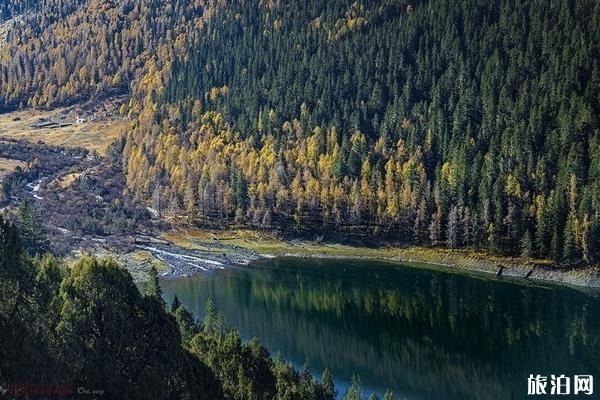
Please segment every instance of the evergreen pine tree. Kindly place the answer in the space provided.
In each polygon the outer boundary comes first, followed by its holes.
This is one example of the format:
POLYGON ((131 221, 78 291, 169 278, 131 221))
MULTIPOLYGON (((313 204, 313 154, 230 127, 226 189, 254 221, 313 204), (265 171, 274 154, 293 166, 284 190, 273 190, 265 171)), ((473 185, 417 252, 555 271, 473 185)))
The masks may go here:
POLYGON ((179 300, 177 295, 175 295, 173 301, 171 305, 171 312, 174 313, 181 305, 181 304, 179 300))
POLYGON ((532 252, 532 243, 531 236, 528 230, 526 230, 521 240, 520 244, 521 256, 526 257, 530 257, 532 252))
POLYGON ((351 384, 346 393, 344 396, 344 400, 362 400, 362 390, 360 380, 356 375, 354 375, 351 380, 351 384))
POLYGON ((324 390, 326 400, 335 400, 337 397, 337 392, 334 385, 333 378, 332 374, 327 367, 322 374, 322 383, 324 390))
POLYGON ((25 199, 19 206, 17 212, 17 226, 24 248, 31 254, 41 253, 47 248, 42 231, 42 227, 41 218, 37 210, 29 200, 25 199))
POLYGON ((151 266, 149 273, 149 279, 146 292, 148 296, 152 297, 159 301, 163 306, 165 305, 164 300, 162 296, 162 289, 160 285, 158 272, 155 266, 151 266))

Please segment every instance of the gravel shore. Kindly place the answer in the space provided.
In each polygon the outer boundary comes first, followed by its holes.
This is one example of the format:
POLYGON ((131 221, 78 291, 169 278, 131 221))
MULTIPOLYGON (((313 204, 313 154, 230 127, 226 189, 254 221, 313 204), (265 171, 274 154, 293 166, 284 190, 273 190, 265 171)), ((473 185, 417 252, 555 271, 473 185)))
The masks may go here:
MULTIPOLYGON (((300 244, 288 242, 276 251, 263 251, 251 248, 256 243, 248 241, 246 245, 229 244, 216 238, 207 240, 189 239, 194 247, 184 247, 165 240, 149 237, 140 237, 135 239, 134 250, 129 253, 108 254, 115 258, 131 272, 136 281, 145 281, 151 265, 157 268, 165 280, 209 272, 233 266, 247 265, 258 259, 281 257, 356 259, 377 259, 424 268, 481 273, 495 276, 499 279, 527 280, 593 289, 600 288, 600 268, 596 266, 580 268, 559 268, 515 258, 486 257, 480 254, 474 256, 469 253, 429 249, 398 249, 394 251, 382 248, 380 254, 371 250, 362 252, 360 248, 341 248, 330 245, 321 244, 322 248, 309 247, 304 241, 300 244)), ((107 254, 96 254, 103 257, 107 254)))

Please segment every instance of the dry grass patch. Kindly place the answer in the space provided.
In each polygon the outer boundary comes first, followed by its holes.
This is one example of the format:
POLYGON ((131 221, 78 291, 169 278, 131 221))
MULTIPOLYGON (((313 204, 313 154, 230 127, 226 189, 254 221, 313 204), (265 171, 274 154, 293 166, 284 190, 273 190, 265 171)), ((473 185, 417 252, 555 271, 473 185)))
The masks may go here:
POLYGON ((82 174, 81 172, 75 172, 73 173, 69 173, 60 177, 56 180, 56 182, 61 189, 66 189, 72 186, 73 184, 82 174))
POLYGON ((28 165, 26 163, 18 160, 9 159, 0 157, 0 180, 6 176, 7 175, 11 173, 18 167, 24 168, 28 165))
POLYGON ((235 247, 238 247, 254 251, 261 254, 285 255, 290 252, 291 245, 288 242, 266 233, 243 229, 218 230, 200 229, 180 229, 163 234, 162 238, 180 247, 192 250, 196 250, 221 254, 236 252, 235 247), (217 241, 227 246, 225 247, 212 247, 209 243, 217 241))
POLYGON ((102 155, 106 154, 108 146, 116 140, 124 131, 127 126, 127 121, 117 116, 113 119, 104 117, 77 122, 77 112, 71 107, 46 111, 29 109, 0 114, 0 136, 15 139, 23 139, 33 143, 42 141, 46 144, 67 147, 82 147, 92 151, 96 151, 102 155), (56 120, 67 122, 71 125, 52 128, 38 128, 33 126, 45 120, 49 121, 56 120))

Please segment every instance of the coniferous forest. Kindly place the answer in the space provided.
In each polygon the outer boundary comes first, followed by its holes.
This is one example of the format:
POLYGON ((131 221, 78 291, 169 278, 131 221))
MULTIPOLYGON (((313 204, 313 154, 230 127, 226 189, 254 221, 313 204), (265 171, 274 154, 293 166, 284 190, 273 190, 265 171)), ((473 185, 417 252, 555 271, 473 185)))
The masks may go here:
POLYGON ((24 249, 16 227, 0 218, 0 378, 9 398, 207 399, 271 399, 276 398, 333 400, 336 395, 330 371, 324 370, 321 384, 306 371, 299 372, 279 356, 273 358, 257 340, 242 343, 239 332, 228 327, 222 315, 216 311, 212 302, 207 303, 204 317, 200 322, 177 300, 170 307, 164 304, 156 270, 152 270, 145 294, 140 294, 130 274, 113 261, 83 257, 71 267, 50 255, 32 258, 24 249), (80 388, 87 389, 90 393, 81 393, 80 388))
POLYGON ((600 7, 598 2, 472 1, 372 2, 318 1, 296 2, 233 2, 208 21, 202 37, 171 62, 150 72, 132 94, 131 110, 137 117, 124 151, 129 186, 135 194, 203 221, 234 221, 258 227, 285 227, 316 231, 362 233, 420 245, 478 248, 506 254, 536 255, 566 262, 597 259, 600 239, 600 135, 598 120, 600 101, 600 7))
POLYGON ((196 2, 164 1, 119 2, 47 1, 33 14, 9 32, 0 70, 2 94, 6 108, 22 106, 47 107, 116 92, 130 92, 130 101, 120 109, 132 119, 122 152, 129 194, 148 203, 159 212, 192 217, 198 224, 239 225, 304 233, 361 235, 410 244, 483 249, 496 253, 545 257, 564 263, 588 262, 598 258, 600 235, 600 138, 598 116, 600 105, 600 4, 596 1, 354 1, 264 1, 196 2))

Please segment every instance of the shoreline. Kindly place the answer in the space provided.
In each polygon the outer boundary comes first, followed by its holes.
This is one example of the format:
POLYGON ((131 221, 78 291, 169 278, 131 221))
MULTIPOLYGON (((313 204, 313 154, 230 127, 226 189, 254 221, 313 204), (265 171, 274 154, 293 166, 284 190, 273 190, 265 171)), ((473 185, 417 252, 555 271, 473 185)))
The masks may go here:
POLYGON ((344 244, 282 239, 276 236, 248 230, 209 231, 207 230, 178 230, 165 233, 151 242, 160 249, 148 247, 148 237, 142 239, 143 246, 137 245, 135 250, 127 255, 122 254, 117 257, 139 282, 144 280, 144 271, 151 265, 162 265, 162 276, 167 279, 174 279, 225 268, 229 266, 246 265, 254 261, 278 257, 314 258, 323 259, 363 259, 387 261, 397 264, 407 264, 411 267, 435 269, 441 271, 461 273, 473 273, 518 281, 525 281, 566 286, 577 288, 600 289, 600 266, 590 266, 581 268, 561 269, 552 266, 549 261, 526 258, 497 256, 474 250, 454 250, 441 248, 405 247, 386 245, 375 247, 364 247, 344 244))
POLYGON ((467 275, 475 275, 489 279, 494 278, 512 283, 525 282, 568 287, 579 290, 589 289, 593 291, 600 290, 600 269, 593 267, 589 267, 572 270, 561 270, 549 268, 536 268, 532 272, 532 268, 521 265, 514 264, 508 267, 502 265, 502 274, 498 275, 499 266, 483 263, 476 265, 467 265, 467 263, 453 262, 433 262, 417 258, 360 256, 339 256, 323 254, 309 254, 297 252, 274 256, 268 255, 260 259, 273 258, 303 258, 349 260, 369 260, 389 262, 397 266, 406 266, 412 268, 432 270, 449 273, 457 273, 467 275))

